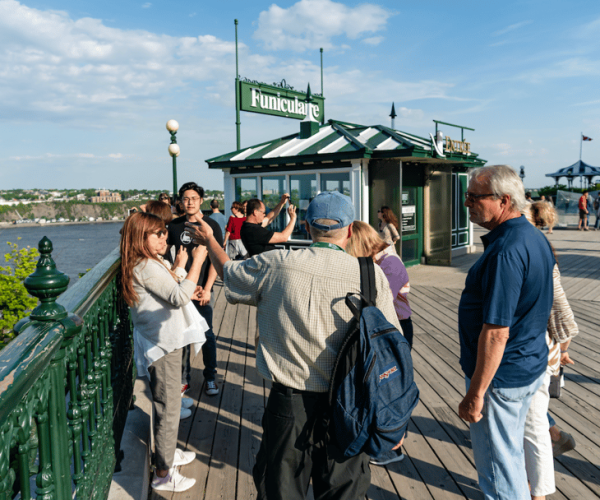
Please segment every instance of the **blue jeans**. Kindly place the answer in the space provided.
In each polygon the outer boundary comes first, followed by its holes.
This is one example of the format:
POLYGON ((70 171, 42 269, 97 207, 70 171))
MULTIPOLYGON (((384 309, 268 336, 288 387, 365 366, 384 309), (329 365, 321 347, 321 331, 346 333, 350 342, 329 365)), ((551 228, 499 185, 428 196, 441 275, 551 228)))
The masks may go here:
MULTIPOLYGON (((523 444, 524 440, 524 425, 532 397, 542 383, 545 371, 534 382, 527 386, 514 388, 495 388, 490 386, 485 395, 482 420, 470 425, 471 440, 480 486, 486 500, 531 500, 526 472, 523 444)), ((466 387, 468 392, 471 380, 466 378, 466 387)))
MULTIPOLYGON (((193 303, 200 314, 207 322, 209 329, 205 332, 206 340, 202 347, 202 352, 204 367, 203 373, 205 381, 215 381, 217 370, 216 340, 213 330, 213 306, 214 300, 212 294, 210 304, 201 307, 197 301, 193 301, 193 303)), ((184 347, 182 367, 182 385, 189 384, 191 379, 190 345, 184 347)))

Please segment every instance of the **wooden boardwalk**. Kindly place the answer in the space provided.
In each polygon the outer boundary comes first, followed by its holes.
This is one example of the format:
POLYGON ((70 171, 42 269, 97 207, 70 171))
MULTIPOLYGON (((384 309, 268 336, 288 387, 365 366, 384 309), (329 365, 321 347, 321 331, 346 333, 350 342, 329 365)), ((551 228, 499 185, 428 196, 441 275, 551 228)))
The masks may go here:
MULTIPOLYGON (((413 355, 416 381, 421 392, 421 401, 411 418, 409 435, 404 444, 405 461, 384 467, 371 467, 372 483, 367 495, 369 500, 422 499, 481 499, 467 425, 457 416, 457 409, 464 393, 464 379, 458 363, 459 347, 457 328, 457 309, 466 273, 479 254, 458 257, 451 268, 418 266, 409 269, 412 287, 410 296, 415 332, 413 355)), ((217 339, 220 394, 213 398, 200 392, 203 381, 201 355, 194 362, 191 397, 197 402, 193 417, 181 422, 179 435, 180 447, 197 452, 197 460, 181 469, 183 474, 197 479, 196 487, 184 493, 166 495, 153 492, 151 498, 244 500, 257 498, 250 471, 262 437, 260 424, 269 389, 255 369, 254 339, 257 327, 254 309, 244 305, 234 306, 225 301, 222 287, 217 286, 214 322, 217 339)), ((554 500, 600 498, 600 331, 600 232, 580 232, 573 230, 557 230, 549 237, 558 253, 564 286, 581 331, 569 350, 576 364, 566 370, 566 383, 561 400, 551 400, 550 409, 559 426, 576 437, 577 449, 555 460, 557 492, 547 498, 554 500)))

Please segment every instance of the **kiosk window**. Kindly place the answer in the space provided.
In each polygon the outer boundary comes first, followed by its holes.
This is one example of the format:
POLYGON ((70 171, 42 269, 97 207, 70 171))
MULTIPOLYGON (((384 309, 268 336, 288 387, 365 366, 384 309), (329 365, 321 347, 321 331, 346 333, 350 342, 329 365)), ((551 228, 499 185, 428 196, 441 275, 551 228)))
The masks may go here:
POLYGON ((344 173, 323 173, 320 175, 321 183, 321 191, 337 191, 347 196, 350 196, 350 175, 348 171, 344 173))
POLYGON ((257 177, 248 177, 244 178, 235 178, 235 199, 242 202, 247 200, 252 199, 257 197, 257 177))
POLYGON ((308 175, 290 175, 290 189, 291 203, 297 207, 297 224, 292 234, 291 238, 305 240, 310 239, 310 236, 306 232, 304 223, 308 206, 310 202, 317 194, 317 185, 316 174, 308 175))

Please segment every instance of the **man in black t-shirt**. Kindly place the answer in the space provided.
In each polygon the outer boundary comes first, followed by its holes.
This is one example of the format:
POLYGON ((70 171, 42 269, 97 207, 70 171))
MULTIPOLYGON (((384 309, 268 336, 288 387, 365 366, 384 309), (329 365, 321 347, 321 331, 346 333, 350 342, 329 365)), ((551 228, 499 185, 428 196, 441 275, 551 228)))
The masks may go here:
MULTIPOLYGON (((185 211, 185 215, 171 221, 168 227, 168 243, 175 246, 176 253, 181 246, 185 247, 189 256, 186 266, 186 271, 189 271, 193 260, 191 251, 196 245, 185 230, 185 222, 196 223, 202 218, 211 227, 217 240, 222 245, 224 240, 219 224, 209 217, 204 217, 200 209, 203 200, 204 192, 203 188, 192 182, 183 184, 179 191, 179 197, 182 201, 185 211)), ((207 322, 209 329, 206 333, 206 341, 202 348, 204 367, 205 390, 208 395, 215 395, 220 392, 215 380, 217 363, 216 356, 216 342, 212 328, 213 304, 211 290, 217 276, 216 270, 208 257, 202 267, 197 285, 202 287, 198 301, 194 300, 193 303, 207 322)), ((191 369, 189 357, 189 346, 185 346, 183 356, 182 390, 189 385, 191 374, 191 369)))
POLYGON ((283 243, 288 240, 293 231, 296 220, 296 208, 291 204, 288 209, 288 213, 290 217, 290 221, 286 227, 282 232, 274 232, 262 227, 262 223, 265 218, 265 206, 262 201, 256 199, 252 199, 247 202, 247 219, 241 227, 240 235, 243 243, 248 252, 250 257, 276 248, 274 245, 278 243, 283 243))

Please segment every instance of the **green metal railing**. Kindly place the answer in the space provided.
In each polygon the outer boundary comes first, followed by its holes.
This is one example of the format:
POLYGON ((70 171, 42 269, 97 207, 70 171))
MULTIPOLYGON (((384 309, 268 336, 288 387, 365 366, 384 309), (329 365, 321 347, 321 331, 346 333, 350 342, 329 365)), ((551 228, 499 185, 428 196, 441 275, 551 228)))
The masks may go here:
POLYGON ((18 497, 28 500, 34 496, 40 500, 79 498, 105 499, 121 454, 119 446, 128 410, 132 402, 134 375, 132 329, 128 308, 120 296, 117 284, 119 265, 118 249, 112 252, 65 293, 70 278, 57 270, 51 256, 52 243, 45 238, 38 244, 41 256, 34 273, 25 280, 25 287, 41 301, 29 317, 15 325, 16 337, 0 353, 0 500, 18 497))

